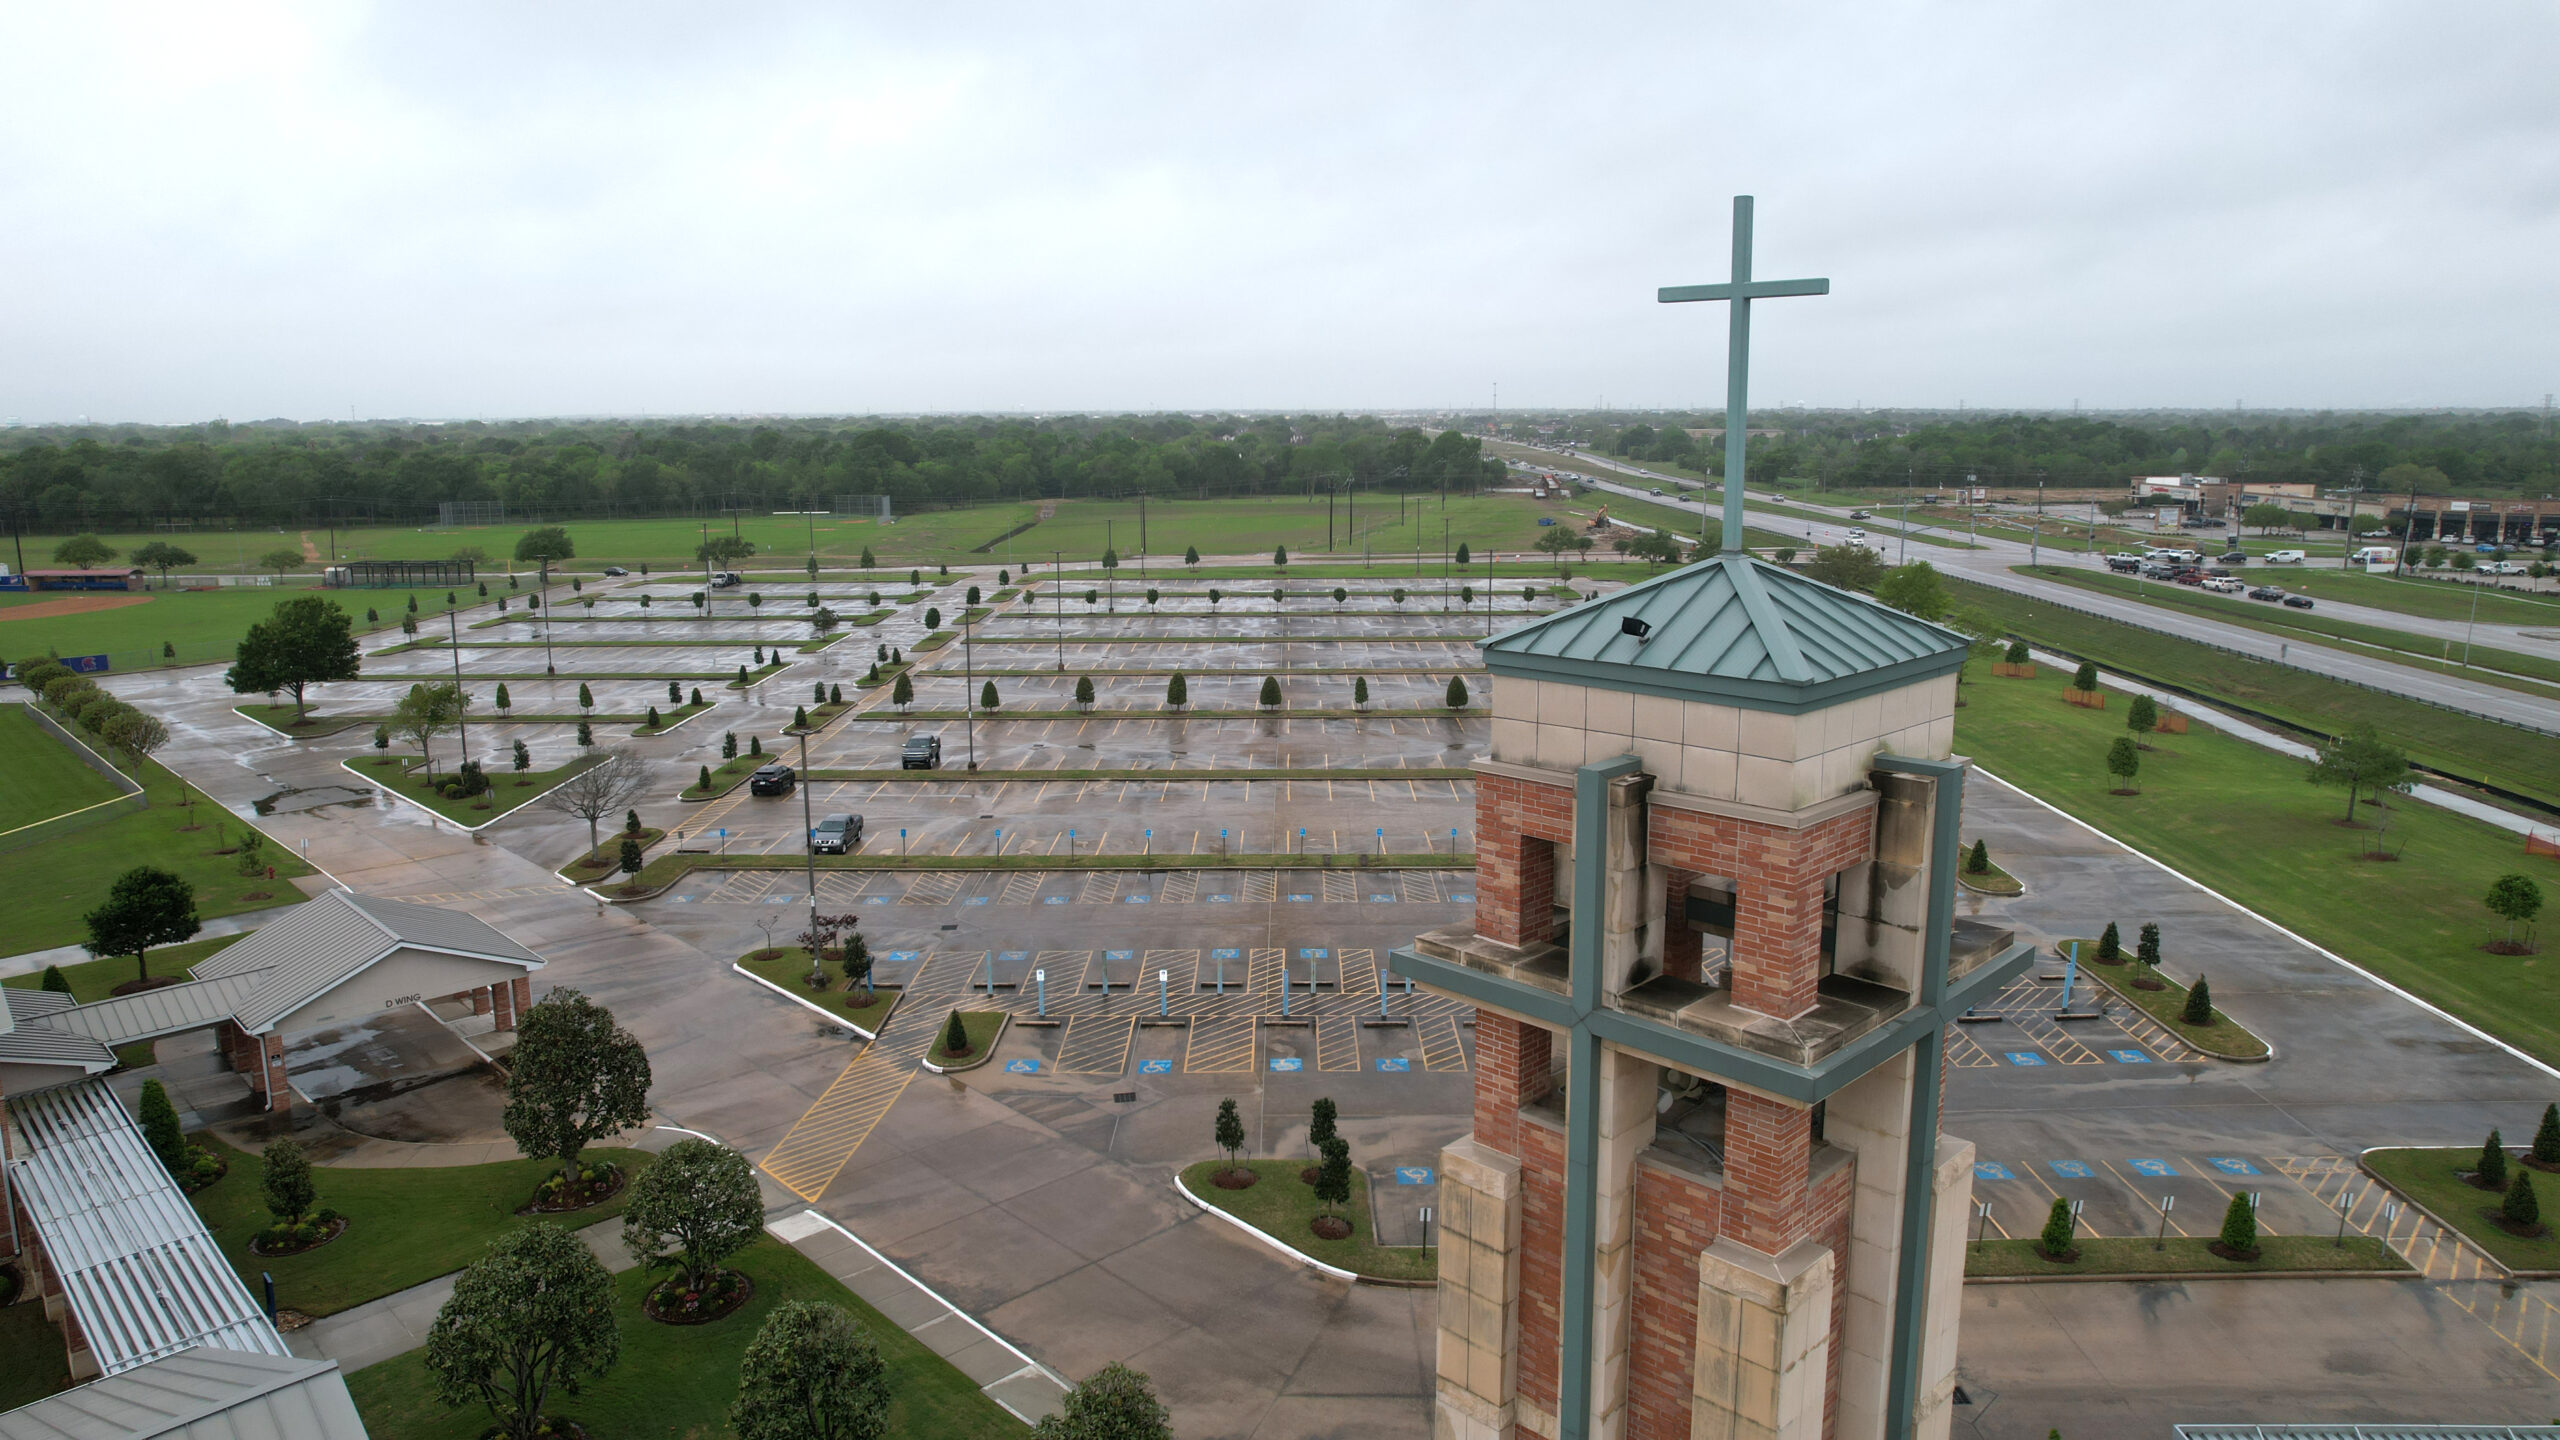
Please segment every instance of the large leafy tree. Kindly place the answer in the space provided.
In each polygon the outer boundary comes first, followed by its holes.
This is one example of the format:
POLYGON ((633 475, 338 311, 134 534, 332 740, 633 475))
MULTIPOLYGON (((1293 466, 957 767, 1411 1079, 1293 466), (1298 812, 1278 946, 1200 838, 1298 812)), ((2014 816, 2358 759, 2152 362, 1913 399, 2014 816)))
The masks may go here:
POLYGON ((1168 1411, 1155 1396, 1147 1375, 1114 1361, 1066 1393, 1059 1410, 1043 1417, 1033 1432, 1037 1440, 1173 1440, 1168 1411))
POLYGON ((107 545, 96 535, 86 533, 73 536, 59 543, 52 552, 56 563, 75 569, 89 569, 101 567, 119 552, 107 545))
POLYGON ((189 551, 165 541, 151 541, 135 549, 130 558, 134 565, 158 570, 164 587, 170 569, 197 564, 199 558, 189 551))
POLYGON ((261 568, 275 570, 279 578, 305 564, 307 559, 300 549, 287 546, 271 550, 259 556, 258 563, 261 568))
POLYGON ((175 873, 149 865, 128 870, 114 881, 105 902, 83 916, 89 934, 82 946, 94 956, 129 955, 137 960, 137 978, 148 980, 147 951, 151 946, 177 944, 192 938, 200 930, 193 885, 175 873))
POLYGON ((696 559, 721 567, 752 556, 756 550, 755 543, 736 536, 711 536, 696 548, 696 559))
POLYGON ((2513 942, 2516 924, 2533 922, 2544 904, 2540 886, 2529 876, 2512 872, 2498 878, 2484 898, 2484 904, 2492 913, 2507 921, 2507 940, 2513 942))
POLYGON ((687 1288, 700 1288, 710 1281, 727 1257, 757 1239, 763 1223, 763 1204, 752 1169, 739 1153, 709 1140, 687 1139, 672 1146, 631 1182, 621 1239, 626 1249, 643 1267, 673 1269, 687 1288))
POLYGON ((1926 621, 1938 621, 1945 615, 1949 602, 1939 575, 1927 561, 1915 561, 1885 571, 1873 586, 1876 598, 1885 604, 1926 621))
POLYGON ((547 568, 551 563, 575 557, 573 540, 562 526, 543 526, 527 531, 516 543, 513 553, 515 560, 542 565, 547 577, 547 568))
POLYGON ((647 1093, 653 1077, 641 1042, 617 1025, 610 1011, 569 987, 559 987, 524 1013, 510 1061, 508 1099, 502 1118, 503 1127, 528 1157, 558 1159, 564 1178, 575 1178, 578 1153, 587 1145, 643 1123, 648 1115, 647 1093))
POLYGON ((1845 590, 1872 591, 1884 576, 1885 569, 1879 556, 1866 546, 1853 544, 1819 547, 1803 568, 1803 573, 1816 581, 1845 590))
POLYGON ((2405 751, 2382 740, 2371 724, 2358 724, 2345 733, 2320 743, 2306 778, 2315 785, 2343 788, 2347 791, 2346 819, 2352 823, 2360 792, 2407 791, 2415 783, 2405 751))
POLYGON ((585 1243, 562 1227, 539 1222, 505 1233, 483 1258, 463 1271, 431 1328, 423 1356, 441 1402, 458 1407, 477 1401, 487 1406, 507 1440, 535 1440, 552 1393, 577 1394, 581 1380, 606 1374, 621 1358, 611 1276, 585 1243))
POLYGON ((774 1310, 749 1346, 741 1363, 739 1393, 730 1410, 731 1423, 741 1440, 877 1440, 886 1435, 890 1395, 886 1369, 873 1342, 847 1312, 838 1306, 810 1301, 787 1301, 774 1310))
POLYGON ((269 618, 255 623, 239 643, 225 681, 235 693, 270 693, 289 689, 294 695, 298 719, 305 709, 305 690, 310 684, 357 679, 360 671, 360 657, 348 614, 326 597, 307 595, 281 601, 269 618))
POLYGON ((388 728, 392 733, 420 748, 428 777, 433 778, 432 742, 437 736, 460 726, 469 702, 467 696, 456 682, 418 682, 396 703, 388 728))

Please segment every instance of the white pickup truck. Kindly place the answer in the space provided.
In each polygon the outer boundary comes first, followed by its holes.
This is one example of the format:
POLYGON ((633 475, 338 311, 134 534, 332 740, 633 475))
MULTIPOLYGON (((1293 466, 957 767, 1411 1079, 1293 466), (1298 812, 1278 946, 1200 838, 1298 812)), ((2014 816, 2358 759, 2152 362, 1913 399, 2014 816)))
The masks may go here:
POLYGON ((2265 564, 2303 564, 2307 558, 2307 552, 2300 550, 2288 549, 2269 552, 2264 558, 2265 564))
POLYGON ((2201 581, 2201 588, 2214 593, 2227 594, 2239 594, 2245 589, 2245 582, 2235 577, 2211 577, 2201 581))

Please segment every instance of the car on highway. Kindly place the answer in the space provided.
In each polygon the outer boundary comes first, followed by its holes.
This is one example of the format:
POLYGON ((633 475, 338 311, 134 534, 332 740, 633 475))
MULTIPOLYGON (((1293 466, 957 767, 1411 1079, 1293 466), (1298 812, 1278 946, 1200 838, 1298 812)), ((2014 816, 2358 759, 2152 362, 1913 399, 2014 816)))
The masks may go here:
POLYGON ((813 829, 811 840, 813 852, 821 854, 846 854, 861 841, 865 820, 860 814, 831 814, 821 819, 813 829))
POLYGON ((2143 563, 2140 557, 2127 554, 2114 554, 2106 557, 2105 563, 2111 571, 2122 573, 2134 573, 2140 570, 2143 563))
POLYGON ((2259 601, 2276 602, 2285 600, 2287 592, 2272 586, 2257 586, 2246 591, 2246 598, 2259 601))
POLYGON ((630 573, 626 568, 618 566, 606 566, 601 573, 608 578, 618 578, 627 577, 630 573))
POLYGON ((2477 568, 2483 573, 2501 576, 2527 575, 2530 567, 2520 562, 2501 560, 2481 565, 2477 568))
POLYGON ((1664 495, 1664 491, 1659 486, 1649 488, 1648 492, 1651 496, 1660 497, 1664 495))
POLYGON ((2216 564, 2234 566, 2245 566, 2249 558, 2246 552, 2238 549, 2233 549, 2226 552, 2217 558, 2216 564))
POLYGON ((2285 606, 2291 608, 2309 609, 2314 608, 2314 601, 2309 595, 2289 593, 2284 596, 2281 603, 2285 606))
POLYGON ((1870 512, 1862 510, 1852 510, 1847 517, 1853 521, 1863 521, 1873 518, 1870 512))
POLYGON ((737 572, 723 572, 714 575, 709 583, 711 588, 717 589, 734 587, 742 583, 742 578, 737 572))
POLYGON ((2180 567, 2171 577, 2173 583, 2189 586, 2202 586, 2208 578, 2200 569, 2192 567, 2180 567))
POLYGON ((2307 560, 2307 552, 2296 549, 2270 551, 2264 558, 2267 564, 2301 564, 2307 560))
POLYGON ((754 796, 781 796, 791 794, 797 783, 796 772, 790 765, 776 762, 760 767, 751 775, 749 783, 750 794, 754 796))
POLYGON ((1847 531, 1847 539, 1851 541, 1865 541, 1866 534, 1863 528, 1853 527, 1847 531))
POLYGON ((2203 582, 2203 588, 2213 593, 2230 594, 2240 593, 2246 588, 2241 580, 2233 577, 2207 577, 2203 582))
POLYGON ((901 752, 900 769, 931 770, 939 768, 941 757, 941 741, 937 735, 914 735, 906 740, 901 752))

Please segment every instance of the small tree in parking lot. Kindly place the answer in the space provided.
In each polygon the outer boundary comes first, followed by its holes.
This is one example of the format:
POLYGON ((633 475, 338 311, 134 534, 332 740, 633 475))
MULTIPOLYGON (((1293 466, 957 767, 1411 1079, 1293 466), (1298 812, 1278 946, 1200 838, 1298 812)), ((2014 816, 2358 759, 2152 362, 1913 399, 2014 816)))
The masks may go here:
POLYGON ((2111 745, 2106 756, 2106 767, 2109 773, 2121 782, 2120 793, 2135 793, 2134 781, 2138 775, 2141 763, 2138 748, 2132 738, 2119 736, 2111 745))
POLYGON ((1444 698, 1448 709, 1457 710, 1465 708, 1469 700, 1469 691, 1462 677, 1452 675, 1444 698))
POLYGON ((1215 1140, 1218 1147, 1227 1152, 1230 1169, 1235 1166, 1237 1154, 1245 1143, 1245 1134, 1236 1102, 1232 1097, 1221 1101, 1216 1117, 1215 1140))
POLYGON ((2049 1209, 2047 1219, 2040 1233, 2039 1246, 2047 1256, 2055 1258, 2067 1257, 2072 1251, 2076 1223, 2067 1200, 2057 1196, 2049 1209))
POLYGON ((2206 1026, 2212 1024, 2214 1015, 2207 978, 2200 974, 2187 996, 2181 1014, 2182 1022, 2192 1026, 2206 1026))
POLYGON ((2160 928, 2156 922, 2146 922, 2139 932, 2137 944, 2137 958, 2145 965, 2157 966, 2161 955, 2160 928))
POLYGON ((2518 1172, 2509 1184, 2501 1208, 2501 1214, 2509 1227, 2529 1235, 2539 1233, 2541 1227, 2538 1202, 2529 1173, 2518 1172))
POLYGON ((1095 688, 1090 675, 1078 677, 1074 692, 1074 701, 1083 713, 1089 713, 1095 701, 1095 688))
POLYGON ((914 698, 914 688, 910 677, 902 671, 896 678, 893 686, 892 699, 894 705, 903 713, 912 705, 914 698))
POLYGON ((1353 692, 1353 701, 1356 708, 1365 710, 1370 701, 1370 695, 1368 683, 1365 677, 1355 677, 1353 692))
POLYGON ((1187 706, 1187 683, 1184 676, 1177 672, 1169 678, 1166 691, 1165 703, 1168 708, 1178 710, 1187 706))
POLYGON ((2482 1146, 2475 1169, 2478 1183, 2482 1188, 2496 1190, 2505 1187, 2509 1178, 2509 1158, 2506 1153, 2500 1131, 2493 1128, 2482 1146))
POLYGON ((1282 692, 1276 677, 1266 676, 1261 685, 1258 696, 1258 704, 1265 709, 1275 709, 1282 703, 1282 692))
POLYGON ((2222 1248, 2238 1258, 2255 1258, 2259 1248, 2254 1195, 2250 1192, 2235 1192, 2230 1199, 2220 1228, 2218 1242, 2222 1248))
POLYGON ((2104 963, 2114 964, 2121 962, 2121 948, 2119 930, 2116 922, 2108 922, 2098 940, 2097 956, 2104 963))

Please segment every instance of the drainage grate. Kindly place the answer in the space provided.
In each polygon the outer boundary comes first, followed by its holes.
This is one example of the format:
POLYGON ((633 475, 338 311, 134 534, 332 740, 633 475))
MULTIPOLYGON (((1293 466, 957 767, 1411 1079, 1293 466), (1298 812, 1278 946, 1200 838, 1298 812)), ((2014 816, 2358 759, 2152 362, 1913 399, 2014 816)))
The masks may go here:
POLYGON ((1113 1099, 1114 1103, 1134 1103, 1137 1098, 1136 1092, 1132 1091, 1114 1092, 1113 1099))
POLYGON ((955 931, 960 927, 955 923, 947 923, 940 926, 940 929, 944 931, 955 931))

